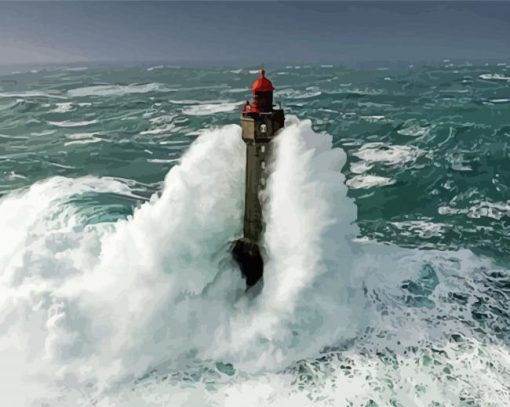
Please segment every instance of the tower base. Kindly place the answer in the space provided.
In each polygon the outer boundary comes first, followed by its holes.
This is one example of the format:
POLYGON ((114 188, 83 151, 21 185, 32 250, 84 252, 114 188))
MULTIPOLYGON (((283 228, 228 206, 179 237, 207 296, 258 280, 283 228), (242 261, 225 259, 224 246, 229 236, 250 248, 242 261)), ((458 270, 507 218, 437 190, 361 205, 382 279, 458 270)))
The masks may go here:
POLYGON ((246 280, 246 284, 248 288, 256 284, 261 278, 263 274, 263 262, 258 245, 249 240, 243 238, 236 241, 232 251, 233 258, 239 265, 242 275, 246 280))

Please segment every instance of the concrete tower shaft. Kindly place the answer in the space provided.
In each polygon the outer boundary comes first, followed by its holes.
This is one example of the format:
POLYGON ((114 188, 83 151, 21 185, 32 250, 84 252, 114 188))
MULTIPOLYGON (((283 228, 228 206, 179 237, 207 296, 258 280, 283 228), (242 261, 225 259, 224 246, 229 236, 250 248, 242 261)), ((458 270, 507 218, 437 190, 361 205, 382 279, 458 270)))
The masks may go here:
POLYGON ((273 109, 273 85, 265 76, 265 71, 261 70, 259 78, 252 84, 253 101, 247 101, 243 108, 241 117, 242 135, 243 140, 246 144, 246 173, 245 194, 244 237, 236 243, 233 251, 234 257, 238 262, 249 286, 253 285, 259 280, 263 273, 263 263, 258 245, 263 228, 263 220, 261 194, 265 187, 269 173, 269 164, 272 158, 273 146, 272 140, 284 126, 284 113, 282 109, 273 109))
POLYGON ((258 242, 263 225, 262 218, 262 214, 261 193, 264 189, 269 175, 269 164, 271 161, 273 149, 273 145, 272 141, 284 124, 284 115, 282 110, 275 110, 271 112, 251 114, 243 114, 241 119, 242 133, 243 140, 246 144, 246 173, 245 198, 244 237, 254 242, 258 242))

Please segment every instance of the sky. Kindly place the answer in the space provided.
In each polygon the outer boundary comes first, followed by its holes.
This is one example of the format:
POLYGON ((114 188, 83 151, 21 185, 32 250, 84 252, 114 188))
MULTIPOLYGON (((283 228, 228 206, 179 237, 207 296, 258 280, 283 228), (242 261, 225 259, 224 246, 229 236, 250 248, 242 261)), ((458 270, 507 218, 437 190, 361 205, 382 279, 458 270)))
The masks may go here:
POLYGON ((96 62, 141 62, 158 61, 179 64, 200 64, 251 65, 284 63, 354 63, 366 61, 432 61, 446 58, 463 60, 506 59, 510 57, 510 2, 449 2, 415 1, 385 2, 381 1, 285 2, 268 1, 214 2, 183 1, 179 2, 96 2, 86 1, 36 2, 0 2, 0 65, 96 62))

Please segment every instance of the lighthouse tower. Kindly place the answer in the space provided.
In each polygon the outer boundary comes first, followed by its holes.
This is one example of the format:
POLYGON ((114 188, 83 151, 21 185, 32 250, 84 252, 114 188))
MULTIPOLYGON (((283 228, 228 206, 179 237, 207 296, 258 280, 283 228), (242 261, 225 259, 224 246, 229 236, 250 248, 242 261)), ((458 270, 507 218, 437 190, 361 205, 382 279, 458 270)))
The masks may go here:
POLYGON ((253 99, 245 103, 241 115, 242 137, 246 145, 246 175, 245 192, 244 237, 236 242, 233 251, 233 256, 239 264, 248 286, 252 286, 263 276, 263 263, 258 244, 263 227, 261 193, 266 185, 273 147, 272 140, 284 126, 284 113, 282 109, 273 109, 273 94, 274 88, 270 80, 265 77, 265 71, 261 69, 259 77, 252 84, 253 99))

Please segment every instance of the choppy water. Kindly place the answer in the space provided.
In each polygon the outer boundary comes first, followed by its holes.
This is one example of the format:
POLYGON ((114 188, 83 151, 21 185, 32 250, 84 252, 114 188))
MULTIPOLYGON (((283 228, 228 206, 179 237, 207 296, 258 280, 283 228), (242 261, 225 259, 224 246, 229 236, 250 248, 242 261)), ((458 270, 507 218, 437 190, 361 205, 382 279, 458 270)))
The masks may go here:
POLYGON ((244 157, 237 112, 256 73, 247 69, 191 69, 165 66, 125 68, 103 67, 50 68, 0 75, 0 333, 0 391, 9 405, 190 406, 204 405, 467 406, 507 406, 510 401, 509 229, 510 209, 510 65, 500 64, 478 66, 445 62, 444 66, 355 70, 338 67, 284 67, 267 71, 288 116, 287 128, 278 140, 277 155, 266 198, 264 248, 267 267, 263 292, 253 299, 243 294, 243 283, 229 255, 229 244, 241 234, 244 157))

